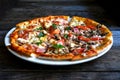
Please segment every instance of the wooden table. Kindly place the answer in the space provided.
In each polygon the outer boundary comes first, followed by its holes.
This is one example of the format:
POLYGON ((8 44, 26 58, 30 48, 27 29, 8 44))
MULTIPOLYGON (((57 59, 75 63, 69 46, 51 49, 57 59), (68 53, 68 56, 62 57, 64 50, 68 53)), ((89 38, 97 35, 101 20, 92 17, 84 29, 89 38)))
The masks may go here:
POLYGON ((115 21, 110 18, 103 8, 98 5, 93 1, 95 0, 80 0, 82 1, 76 0, 69 0, 69 2, 66 0, 59 0, 61 1, 55 0, 34 0, 36 1, 30 0, 21 0, 17 5, 10 8, 5 11, 4 11, 2 15, 0 15, 0 80, 40 80, 38 79, 47 80, 120 80, 120 32, 120 27, 115 21), (15 56, 8 51, 4 44, 4 38, 6 34, 11 28, 15 27, 15 24, 21 21, 28 20, 37 17, 45 16, 47 15, 68 15, 72 16, 75 15, 90 18, 95 20, 101 23, 106 25, 111 30, 113 34, 114 42, 112 47, 106 54, 99 58, 92 61, 80 64, 68 66, 52 66, 37 64, 25 61, 15 56))

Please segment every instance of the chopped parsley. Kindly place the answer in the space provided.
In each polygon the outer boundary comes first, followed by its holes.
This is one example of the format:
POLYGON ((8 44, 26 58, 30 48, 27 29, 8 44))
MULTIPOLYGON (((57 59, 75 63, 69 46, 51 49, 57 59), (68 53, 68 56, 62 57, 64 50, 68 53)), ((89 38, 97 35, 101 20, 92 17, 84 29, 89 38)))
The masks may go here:
POLYGON ((43 30, 43 27, 38 27, 40 28, 36 28, 36 30, 43 30))
POLYGON ((42 42, 42 40, 40 40, 40 41, 35 43, 36 45, 40 45, 42 42))
POLYGON ((52 26, 55 30, 57 27, 57 25, 56 24, 52 24, 52 26))
POLYGON ((71 27, 66 27, 65 30, 71 30, 71 27))
POLYGON ((64 46, 60 44, 55 44, 54 43, 53 48, 59 49, 64 48, 64 46))
POLYGON ((40 37, 44 37, 46 35, 42 32, 40 32, 38 36, 40 39, 40 37))
POLYGON ((68 38, 68 34, 64 34, 64 38, 68 39, 66 38, 68 38))

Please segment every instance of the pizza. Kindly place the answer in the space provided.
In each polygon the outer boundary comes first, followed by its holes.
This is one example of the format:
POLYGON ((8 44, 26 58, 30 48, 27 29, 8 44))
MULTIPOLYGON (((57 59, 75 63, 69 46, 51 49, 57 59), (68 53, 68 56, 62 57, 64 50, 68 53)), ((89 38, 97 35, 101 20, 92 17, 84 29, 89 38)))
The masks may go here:
POLYGON ((57 16, 48 16, 37 18, 30 20, 18 23, 16 26, 15 30, 10 34, 10 44, 11 42, 10 48, 18 53, 18 54, 35 57, 38 58, 42 58, 56 60, 78 60, 92 57, 97 55, 101 52, 105 50, 112 42, 112 33, 106 26, 88 18, 81 17, 77 16, 70 17, 70 16, 59 15, 57 16))

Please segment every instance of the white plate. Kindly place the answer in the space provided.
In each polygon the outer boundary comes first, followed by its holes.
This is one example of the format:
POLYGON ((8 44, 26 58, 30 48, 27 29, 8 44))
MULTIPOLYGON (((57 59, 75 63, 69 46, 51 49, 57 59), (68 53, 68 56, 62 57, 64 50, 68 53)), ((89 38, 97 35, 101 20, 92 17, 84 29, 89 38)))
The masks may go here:
MULTIPOLYGON (((58 61, 52 60, 42 59, 38 58, 40 59, 33 57, 28 57, 21 55, 14 51, 9 48, 8 49, 12 54, 24 60, 36 63, 40 64, 51 65, 69 65, 78 64, 90 61, 95 59, 103 55, 107 52, 109 51, 113 44, 113 36, 112 39, 112 43, 105 49, 96 56, 85 59, 74 61, 58 61)), ((9 37, 11 33, 16 29, 14 28, 13 28, 6 34, 5 39, 5 46, 9 46, 10 45, 10 41, 9 37)))

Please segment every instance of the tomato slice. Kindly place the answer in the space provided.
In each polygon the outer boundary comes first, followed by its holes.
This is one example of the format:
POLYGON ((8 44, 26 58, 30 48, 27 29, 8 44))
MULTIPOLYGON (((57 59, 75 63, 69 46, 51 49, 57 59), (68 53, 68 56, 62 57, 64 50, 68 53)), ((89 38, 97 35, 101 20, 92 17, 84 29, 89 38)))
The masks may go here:
POLYGON ((65 43, 64 39, 60 39, 62 40, 58 40, 57 43, 58 44, 64 45, 65 43))
POLYGON ((92 37, 91 39, 92 41, 103 40, 105 38, 97 37, 92 37))
POLYGON ((27 27, 28 29, 32 29, 36 26, 31 25, 27 27))
POLYGON ((86 42, 90 41, 90 39, 83 36, 78 36, 78 39, 86 42))
POLYGON ((20 31, 18 37, 19 35, 19 38, 27 39, 30 32, 32 32, 32 30, 28 29, 29 30, 25 30, 21 31, 23 30, 20 31))
POLYGON ((60 30, 58 29, 54 29, 56 30, 53 30, 52 34, 59 34, 60 32, 60 30))
POLYGON ((31 44, 27 44, 26 47, 27 50, 31 50, 34 51, 38 48, 37 47, 31 44))
POLYGON ((99 37, 92 37, 91 39, 92 41, 96 41, 100 39, 99 37))
POLYGON ((90 49, 92 50, 88 50, 86 53, 88 54, 86 55, 93 56, 97 53, 94 49, 90 49))
POLYGON ((60 32, 60 30, 56 28, 53 28, 52 25, 49 29, 49 32, 54 35, 55 34, 59 34, 60 32))
POLYGON ((77 26, 77 28, 79 28, 83 30, 87 30, 89 29, 85 26, 77 26))
POLYGON ((96 28, 95 26, 90 25, 88 26, 87 27, 93 30, 97 29, 96 28))
POLYGON ((74 48, 73 53, 79 54, 82 54, 84 52, 85 48, 81 48, 77 49, 75 49, 74 48))
POLYGON ((70 31, 68 35, 70 37, 73 35, 70 31))
POLYGON ((60 22, 58 21, 52 21, 53 23, 59 25, 60 22))

